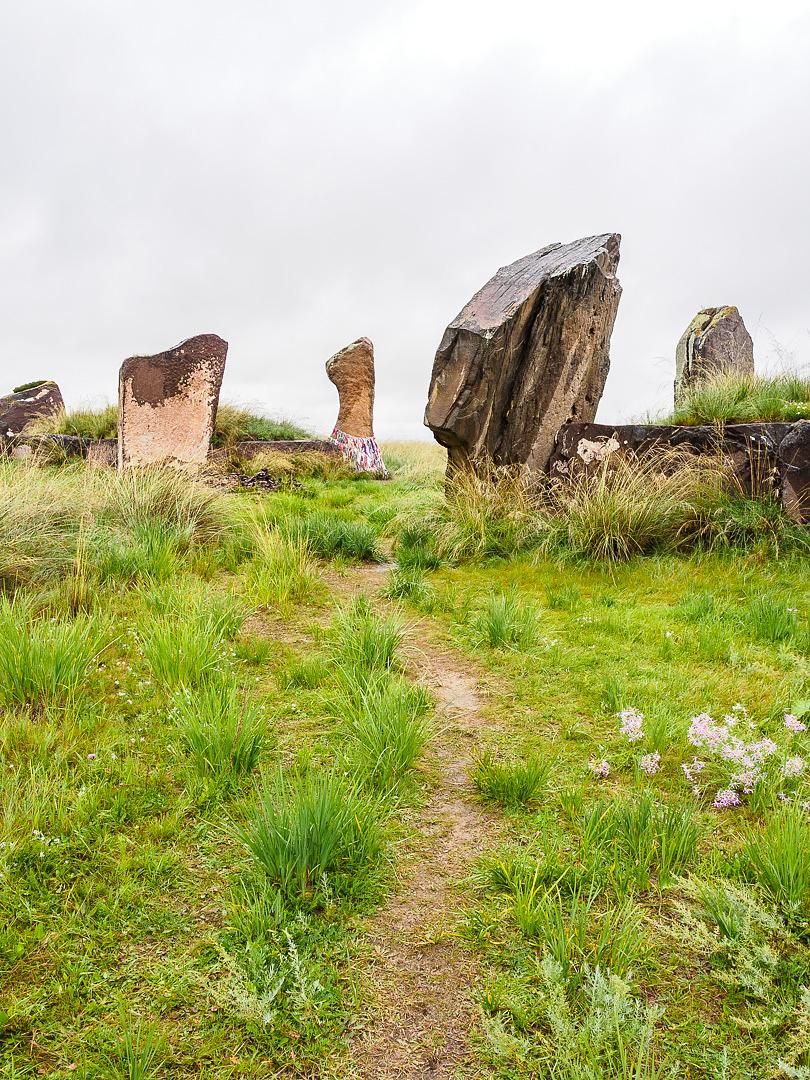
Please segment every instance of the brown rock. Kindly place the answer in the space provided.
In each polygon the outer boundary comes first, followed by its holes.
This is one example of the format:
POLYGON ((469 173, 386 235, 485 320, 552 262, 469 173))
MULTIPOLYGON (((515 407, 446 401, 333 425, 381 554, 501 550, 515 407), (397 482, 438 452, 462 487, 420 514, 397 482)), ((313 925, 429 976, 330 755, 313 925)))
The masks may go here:
POLYGON ((91 442, 87 449, 87 464, 93 467, 104 468, 116 468, 118 455, 118 439, 110 438, 91 442))
POLYGON ((779 457, 783 504, 788 514, 798 523, 810 525, 810 420, 801 420, 792 424, 779 446, 779 457))
POLYGON ((525 464, 535 471, 545 469, 558 429, 570 419, 593 421, 609 369, 609 343, 621 292, 616 274, 619 258, 619 234, 605 234, 565 244, 553 244, 500 269, 471 300, 448 327, 439 346, 434 363, 425 420, 438 442, 448 448, 449 467, 465 467, 485 457, 499 464, 525 464))
POLYGON ((212 437, 228 346, 218 335, 200 335, 182 342, 175 348, 154 356, 132 357, 124 361, 119 374, 119 408, 118 467, 123 468, 161 463, 184 467, 202 466, 206 462, 212 437))
POLYGON ((617 450, 641 455, 658 447, 678 447, 696 454, 721 454, 730 465, 743 492, 751 496, 771 492, 780 497, 787 513, 798 523, 810 524, 810 421, 769 422, 716 425, 677 426, 671 425, 612 425, 573 423, 562 426, 548 467, 552 476, 569 477, 596 469, 617 450))
POLYGON ((61 392, 57 384, 51 381, 44 381, 0 398, 0 435, 7 437, 21 434, 34 422, 61 412, 65 408, 61 392))
POLYGON ((362 337, 332 356, 326 363, 326 373, 337 389, 339 398, 339 413, 331 438, 346 460, 359 472, 367 472, 380 478, 387 478, 388 474, 373 432, 373 414, 375 383, 374 352, 372 343, 368 338, 362 337))
POLYGON ((375 384, 374 353, 372 342, 368 338, 362 337, 332 356, 326 363, 326 373, 337 389, 339 398, 339 412, 335 427, 346 434, 361 438, 374 438, 373 415, 375 384))
POLYGON ((677 345, 676 362, 675 400, 677 404, 686 390, 702 379, 715 374, 732 371, 747 375, 754 375, 753 343, 736 306, 724 306, 701 310, 687 328, 677 345))

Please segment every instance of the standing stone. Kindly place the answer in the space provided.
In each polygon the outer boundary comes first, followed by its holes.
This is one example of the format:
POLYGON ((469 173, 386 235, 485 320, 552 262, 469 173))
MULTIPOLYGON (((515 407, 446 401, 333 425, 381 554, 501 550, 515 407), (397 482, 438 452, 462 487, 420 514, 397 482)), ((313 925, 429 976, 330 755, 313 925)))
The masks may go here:
POLYGON ((51 381, 43 381, 16 390, 10 394, 0 398, 0 435, 7 437, 21 434, 35 421, 55 415, 64 410, 64 403, 61 392, 57 384, 51 381))
POLYGON ((675 401, 677 405, 687 390, 702 379, 719 373, 732 372, 748 375, 754 375, 753 343, 736 306, 724 306, 701 310, 691 322, 678 343, 676 353, 675 401))
POLYGON ((620 235, 606 234, 564 244, 552 244, 501 269, 470 301, 447 329, 436 353, 424 422, 448 451, 449 467, 469 467, 480 459, 490 459, 497 464, 524 464, 536 471, 544 470, 554 447, 556 432, 568 420, 593 421, 609 370, 609 343, 621 293, 617 275, 620 235))
POLYGON ((357 471, 370 473, 381 478, 389 477, 373 430, 373 414, 375 383, 374 351, 372 342, 368 338, 362 337, 332 356, 326 363, 326 373, 337 389, 339 398, 339 414, 330 438, 340 449, 344 457, 357 471))
POLYGON ((201 466, 206 462, 213 433, 228 344, 218 335, 198 335, 159 355, 127 358, 120 369, 119 390, 118 469, 161 463, 183 467, 201 466))

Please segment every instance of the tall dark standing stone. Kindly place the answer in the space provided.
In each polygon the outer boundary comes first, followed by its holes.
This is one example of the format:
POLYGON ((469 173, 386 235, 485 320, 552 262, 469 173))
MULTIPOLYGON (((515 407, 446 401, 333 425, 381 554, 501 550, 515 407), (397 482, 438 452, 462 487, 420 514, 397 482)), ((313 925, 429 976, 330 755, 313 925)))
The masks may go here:
POLYGON ((0 437, 9 437, 21 434, 35 421, 55 415, 64 409, 64 403, 61 392, 57 384, 51 381, 44 381, 24 387, 0 398, 0 437))
POLYGON ((754 375, 753 342, 737 308, 732 305, 705 309, 698 313, 687 328, 678 343, 676 353, 675 401, 676 406, 691 386, 708 376, 731 371, 746 375, 754 375))
POLYGON ((201 466, 207 462, 225 366, 228 344, 215 334, 196 336, 161 354, 126 359, 120 369, 119 389, 118 466, 122 468, 163 463, 183 467, 201 466))
POLYGON ((500 269, 470 301, 447 329, 436 353, 424 422, 447 450, 451 467, 467 467, 484 457, 498 464, 524 464, 535 470, 544 470, 553 449, 556 432, 568 420, 593 421, 609 370, 609 343, 621 293, 617 275, 620 235, 606 234, 564 244, 553 244, 500 269))

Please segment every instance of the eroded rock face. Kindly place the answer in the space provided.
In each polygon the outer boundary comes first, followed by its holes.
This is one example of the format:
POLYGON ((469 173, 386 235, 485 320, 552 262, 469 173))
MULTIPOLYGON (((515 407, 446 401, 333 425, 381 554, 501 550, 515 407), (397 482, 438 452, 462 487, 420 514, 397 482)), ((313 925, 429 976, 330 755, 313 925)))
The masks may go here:
POLYGON ((617 451, 643 454, 658 447, 681 447, 697 455, 721 453, 730 464, 742 490, 749 495, 770 491, 779 496, 786 511, 797 523, 810 524, 810 421, 803 420, 795 422, 768 422, 725 425, 722 430, 713 425, 687 426, 653 425, 611 425, 571 423, 560 429, 549 465, 550 475, 561 477, 573 477, 582 472, 597 469, 617 451))
POLYGON ((447 328, 436 355, 424 421, 440 444, 447 448, 450 467, 468 467, 483 457, 500 464, 524 464, 537 471, 545 469, 559 428, 570 420, 593 421, 609 369, 609 342, 622 289, 617 278, 620 235, 606 234, 564 244, 553 244, 500 269, 471 300, 447 328))
POLYGON ((702 379, 717 373, 732 371, 748 375, 754 375, 753 343, 736 306, 725 306, 705 309, 697 314, 678 342, 676 356, 675 404, 681 400, 685 391, 702 379))
POLYGON ((0 436, 9 437, 24 433, 27 427, 37 420, 48 417, 60 412, 65 408, 61 392, 57 384, 51 381, 44 381, 31 387, 0 397, 0 436))
POLYGON ((161 463, 184 467, 198 467, 206 463, 213 433, 228 344, 216 335, 199 335, 183 342, 174 348, 157 355, 132 357, 123 362, 119 377, 119 410, 118 467, 123 468, 161 463))
POLYGON ((373 415, 375 382, 374 351, 372 342, 368 338, 362 337, 332 356, 326 363, 326 373, 339 393, 339 413, 331 438, 346 459, 357 471, 369 473, 385 479, 388 475, 373 430, 373 415))
POLYGON ((116 468, 118 455, 118 439, 110 438, 95 441, 90 443, 87 449, 87 461, 89 466, 100 468, 116 468))

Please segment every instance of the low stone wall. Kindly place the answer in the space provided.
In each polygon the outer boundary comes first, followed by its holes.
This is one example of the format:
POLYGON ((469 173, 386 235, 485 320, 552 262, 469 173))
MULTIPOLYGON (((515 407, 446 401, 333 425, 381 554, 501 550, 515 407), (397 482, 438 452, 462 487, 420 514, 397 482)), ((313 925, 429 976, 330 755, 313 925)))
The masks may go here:
POLYGON ((38 456, 55 459, 73 457, 86 457, 90 441, 76 435, 46 434, 28 435, 20 434, 7 437, 0 436, 0 455, 20 460, 38 456))
POLYGON ((329 440, 311 439, 313 440, 243 440, 227 448, 215 448, 209 452, 209 462, 216 463, 230 459, 249 460, 265 453, 275 453, 291 455, 309 452, 316 452, 335 457, 341 457, 339 448, 329 440))
POLYGON ((792 422, 732 424, 723 426, 615 425, 572 423, 563 426, 558 432, 549 465, 551 476, 573 476, 582 471, 599 467, 615 451, 646 452, 658 446, 681 447, 697 454, 722 453, 730 461, 744 491, 753 493, 768 485, 780 497, 787 512, 798 522, 810 525, 810 420, 792 422))

